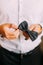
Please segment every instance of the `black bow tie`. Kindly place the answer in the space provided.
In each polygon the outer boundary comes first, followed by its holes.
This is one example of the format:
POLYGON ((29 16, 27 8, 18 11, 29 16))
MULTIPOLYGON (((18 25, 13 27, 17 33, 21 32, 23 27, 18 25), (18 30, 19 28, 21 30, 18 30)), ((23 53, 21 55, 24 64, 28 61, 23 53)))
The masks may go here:
POLYGON ((33 41, 38 37, 38 33, 34 31, 30 31, 28 28, 28 23, 25 21, 21 22, 23 23, 19 23, 21 24, 17 27, 21 30, 27 32, 27 34, 31 37, 29 38, 33 41))

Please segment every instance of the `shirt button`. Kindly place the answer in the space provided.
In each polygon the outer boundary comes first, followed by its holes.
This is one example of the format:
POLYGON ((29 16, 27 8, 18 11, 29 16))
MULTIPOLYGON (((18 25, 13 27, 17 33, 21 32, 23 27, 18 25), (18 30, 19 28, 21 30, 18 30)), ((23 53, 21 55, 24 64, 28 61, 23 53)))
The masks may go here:
POLYGON ((21 54, 21 59, 23 59, 23 54, 21 54))

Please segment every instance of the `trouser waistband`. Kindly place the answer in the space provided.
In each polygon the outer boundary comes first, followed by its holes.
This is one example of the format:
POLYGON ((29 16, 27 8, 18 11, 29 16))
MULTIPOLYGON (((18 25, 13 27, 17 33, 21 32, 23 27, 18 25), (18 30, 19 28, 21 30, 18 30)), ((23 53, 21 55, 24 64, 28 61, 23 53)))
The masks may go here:
POLYGON ((40 45, 38 46, 34 49, 29 52, 23 53, 18 53, 20 54, 16 53, 15 53, 6 49, 2 47, 0 47, 1 52, 4 51, 7 53, 19 55, 27 55, 36 54, 33 52, 35 52, 39 51, 40 45))

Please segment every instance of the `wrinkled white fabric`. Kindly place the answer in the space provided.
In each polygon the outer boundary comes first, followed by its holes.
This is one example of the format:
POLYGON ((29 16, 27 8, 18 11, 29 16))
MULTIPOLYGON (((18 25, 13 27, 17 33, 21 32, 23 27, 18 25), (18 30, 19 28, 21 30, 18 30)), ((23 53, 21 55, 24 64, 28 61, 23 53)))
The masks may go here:
MULTIPOLYGON (((22 21, 26 20, 28 22, 28 26, 30 26, 32 24, 36 24, 34 23, 42 25, 43 28, 43 0, 0 0, 0 24, 5 23, 10 23, 19 25, 22 21)), ((15 39, 13 40, 9 40, 1 38, 1 35, 0 38, 0 42, 1 46, 10 51, 16 52, 17 53, 21 53, 19 52, 24 53, 31 51, 32 50, 39 45, 41 41, 41 37, 43 36, 43 32, 40 34, 36 40, 32 42, 31 39, 25 40, 25 38, 22 33, 21 31, 20 33, 20 38, 15 39)))

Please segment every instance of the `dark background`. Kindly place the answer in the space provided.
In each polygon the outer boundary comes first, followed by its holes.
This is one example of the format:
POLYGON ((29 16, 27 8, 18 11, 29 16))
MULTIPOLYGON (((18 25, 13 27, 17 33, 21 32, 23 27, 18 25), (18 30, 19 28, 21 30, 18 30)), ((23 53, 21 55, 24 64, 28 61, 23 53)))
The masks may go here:
POLYGON ((43 65, 43 37, 42 35, 41 40, 42 40, 40 46, 42 58, 41 56, 41 65, 43 65))

